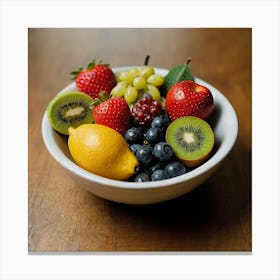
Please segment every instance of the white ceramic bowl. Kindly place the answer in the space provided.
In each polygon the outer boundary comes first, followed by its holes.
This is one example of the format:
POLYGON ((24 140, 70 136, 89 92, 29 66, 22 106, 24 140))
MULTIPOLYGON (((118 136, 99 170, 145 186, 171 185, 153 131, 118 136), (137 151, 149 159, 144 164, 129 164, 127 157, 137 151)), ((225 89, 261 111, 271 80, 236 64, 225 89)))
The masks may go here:
MULTIPOLYGON (((210 122, 215 134, 215 145, 213 154, 206 162, 193 170, 183 175, 169 179, 160 181, 143 183, 127 182, 108 179, 91 173, 81 168, 75 164, 69 152, 67 144, 67 137, 61 135, 53 130, 48 121, 46 111, 42 120, 42 134, 44 142, 49 152, 52 156, 74 179, 77 184, 92 193, 98 196, 112 201, 129 204, 149 204, 161 202, 173 199, 189 192, 198 186, 203 182, 215 171, 232 149, 237 137, 238 129, 238 123, 235 111, 224 95, 211 85, 198 78, 194 78, 196 82, 209 88, 213 95, 215 104, 215 110, 211 118, 210 122)), ((60 92, 72 90, 76 90, 75 83, 71 83, 60 92)), ((155 68, 156 73, 164 75, 169 71, 165 69, 155 68)), ((121 67, 112 69, 116 75, 121 70, 131 67, 121 67)))

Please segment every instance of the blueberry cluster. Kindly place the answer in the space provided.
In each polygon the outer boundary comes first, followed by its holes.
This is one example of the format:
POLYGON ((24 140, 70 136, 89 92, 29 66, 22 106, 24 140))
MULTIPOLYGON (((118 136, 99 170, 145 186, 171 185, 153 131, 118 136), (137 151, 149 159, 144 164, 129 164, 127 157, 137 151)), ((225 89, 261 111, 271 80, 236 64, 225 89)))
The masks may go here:
POLYGON ((172 148, 165 142, 165 133, 170 121, 166 114, 162 114, 154 117, 149 128, 145 131, 141 128, 135 126, 128 129, 125 134, 125 139, 129 145, 130 149, 137 158, 140 163, 140 170, 133 179, 136 182, 158 181, 178 176, 183 174, 187 171, 184 165, 174 157, 172 148))

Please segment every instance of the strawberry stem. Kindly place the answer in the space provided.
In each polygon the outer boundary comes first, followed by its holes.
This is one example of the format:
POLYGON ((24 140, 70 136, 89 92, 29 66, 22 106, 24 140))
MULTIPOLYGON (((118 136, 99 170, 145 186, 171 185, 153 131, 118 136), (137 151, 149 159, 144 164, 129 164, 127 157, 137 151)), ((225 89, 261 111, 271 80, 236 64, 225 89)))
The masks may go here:
POLYGON ((110 96, 107 92, 103 91, 101 91, 100 93, 99 91, 98 98, 95 98, 89 105, 90 108, 92 109, 102 103, 106 101, 110 98, 110 96))
POLYGON ((95 65, 96 64, 96 60, 94 58, 93 61, 88 64, 87 69, 88 70, 92 69, 95 65))
POLYGON ((106 92, 104 91, 100 91, 102 92, 99 92, 98 96, 100 101, 103 102, 107 100, 108 100, 110 95, 106 92))
POLYGON ((69 74, 73 76, 71 80, 75 80, 79 74, 83 69, 83 67, 78 68, 80 69, 70 72, 71 73, 69 74))
POLYGON ((187 65, 192 61, 191 57, 189 57, 186 63, 187 65))
MULTIPOLYGON (((96 59, 93 59, 87 66, 87 70, 91 70, 93 68, 97 65, 101 65, 100 64, 104 65, 108 67, 111 65, 107 64, 104 64, 102 60, 100 60, 97 62, 96 63, 96 59)), ((80 69, 71 72, 70 74, 73 76, 71 80, 73 80, 77 79, 78 75, 85 69, 82 67, 78 68, 80 69)))
POLYGON ((89 105, 90 108, 92 109, 102 103, 98 98, 95 98, 89 105))

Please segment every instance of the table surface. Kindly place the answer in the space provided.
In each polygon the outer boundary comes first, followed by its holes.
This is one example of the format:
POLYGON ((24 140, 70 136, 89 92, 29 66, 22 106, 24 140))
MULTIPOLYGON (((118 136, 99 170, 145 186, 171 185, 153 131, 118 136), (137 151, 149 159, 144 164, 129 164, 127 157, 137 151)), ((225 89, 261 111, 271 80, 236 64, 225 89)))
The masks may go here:
POLYGON ((106 252, 121 251, 125 252, 192 251, 208 252, 215 251, 250 252, 252 247, 251 222, 251 156, 252 100, 251 69, 252 63, 251 42, 251 29, 204 28, 184 29, 116 29, 49 29, 33 28, 28 31, 28 130, 29 135, 28 150, 29 157, 28 192, 28 252, 106 252), (232 151, 222 165, 206 182, 190 193, 172 201, 148 206, 130 206, 116 203, 99 198, 80 187, 69 177, 64 169, 50 156, 43 143, 41 133, 41 120, 48 103, 55 94, 71 82, 69 73, 95 58, 100 59, 114 67, 132 65, 143 65, 146 54, 150 54, 150 65, 168 69, 184 62, 190 57, 193 58, 190 66, 194 75, 208 82, 223 92, 235 108, 239 122, 239 133, 237 141, 232 151))

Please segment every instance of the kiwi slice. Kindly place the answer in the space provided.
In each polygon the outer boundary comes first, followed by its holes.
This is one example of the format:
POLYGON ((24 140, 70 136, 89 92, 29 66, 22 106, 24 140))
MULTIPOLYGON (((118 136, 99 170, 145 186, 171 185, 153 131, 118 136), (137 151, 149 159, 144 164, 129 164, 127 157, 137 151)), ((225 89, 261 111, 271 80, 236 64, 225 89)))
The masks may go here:
POLYGON ((92 110, 90 106, 93 100, 90 96, 86 94, 81 92, 70 91, 68 92, 60 93, 54 97, 49 104, 47 110, 48 119, 52 127, 58 132, 65 135, 68 135, 68 128, 73 127, 75 128, 82 124, 88 123, 92 123, 93 119, 92 110))
POLYGON ((212 129, 209 124, 205 121, 197 117, 191 116, 186 116, 177 119, 170 124, 167 129, 166 134, 166 139, 167 143, 171 146, 176 157, 183 161, 186 165, 190 167, 194 167, 206 160, 213 148, 214 144, 214 134, 212 129))

